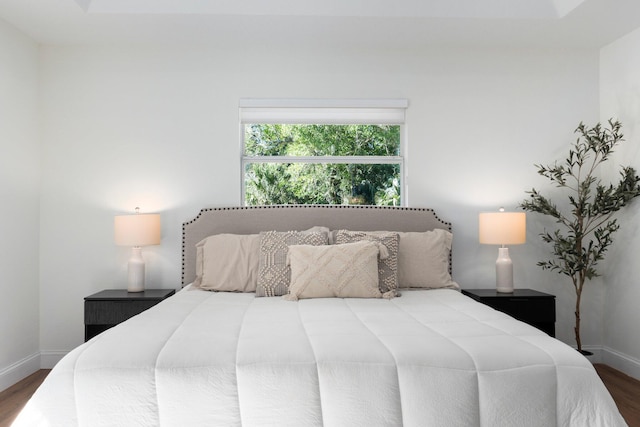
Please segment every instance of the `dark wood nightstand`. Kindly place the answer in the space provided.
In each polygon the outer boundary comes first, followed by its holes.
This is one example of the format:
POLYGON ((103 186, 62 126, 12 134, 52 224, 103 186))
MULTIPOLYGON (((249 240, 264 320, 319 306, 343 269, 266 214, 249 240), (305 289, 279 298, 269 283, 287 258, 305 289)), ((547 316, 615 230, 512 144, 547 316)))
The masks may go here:
POLYGON ((104 331, 140 313, 157 304, 175 293, 175 289, 147 289, 142 292, 131 293, 124 289, 107 289, 84 298, 85 338, 85 342, 104 331))
POLYGON ((515 318, 531 325, 539 329, 555 338, 555 322, 556 318, 555 299, 554 295, 549 294, 529 289, 514 289, 514 293, 499 293, 494 289, 463 289, 462 293, 474 299, 495 309, 510 315, 515 318))

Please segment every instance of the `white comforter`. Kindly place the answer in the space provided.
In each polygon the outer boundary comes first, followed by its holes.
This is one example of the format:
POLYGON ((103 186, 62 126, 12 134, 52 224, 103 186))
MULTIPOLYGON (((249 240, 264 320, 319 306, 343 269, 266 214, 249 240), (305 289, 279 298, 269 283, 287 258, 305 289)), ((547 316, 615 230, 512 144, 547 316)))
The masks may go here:
POLYGON ((588 361, 573 349, 531 327, 472 300, 451 289, 423 291, 403 291, 402 296, 391 300, 351 299, 320 299, 291 302, 276 298, 255 298, 253 294, 238 294, 183 291, 138 316, 102 334, 71 352, 58 364, 18 418, 16 425, 71 426, 373 426, 547 426, 625 426, 613 401, 588 361))

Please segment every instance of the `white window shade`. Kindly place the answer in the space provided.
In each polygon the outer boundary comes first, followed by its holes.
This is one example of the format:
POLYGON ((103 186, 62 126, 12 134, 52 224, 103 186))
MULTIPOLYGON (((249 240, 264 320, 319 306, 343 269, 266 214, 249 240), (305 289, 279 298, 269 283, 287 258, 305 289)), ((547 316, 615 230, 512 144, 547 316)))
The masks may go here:
POLYGON ((276 123, 285 124, 380 124, 399 125, 405 123, 405 111, 408 105, 408 101, 404 99, 374 100, 294 100, 276 99, 272 100, 260 99, 242 99, 240 103, 240 122, 244 124, 261 123, 272 124, 276 123))

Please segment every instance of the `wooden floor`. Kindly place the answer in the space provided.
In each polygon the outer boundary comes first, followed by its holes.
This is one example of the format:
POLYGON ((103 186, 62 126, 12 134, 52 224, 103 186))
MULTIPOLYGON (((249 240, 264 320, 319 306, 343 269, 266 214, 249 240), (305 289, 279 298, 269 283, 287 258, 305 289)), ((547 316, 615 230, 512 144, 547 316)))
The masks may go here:
POLYGON ((51 370, 43 370, 38 371, 7 389, 0 393, 0 427, 9 427, 24 405, 46 377, 51 370))
POLYGON ((600 364, 594 364, 596 370, 602 379, 605 385, 614 399, 620 412, 629 426, 630 427, 640 427, 640 381, 630 377, 606 365, 600 364))
MULTIPOLYGON (((595 368, 616 402, 621 413, 630 427, 640 427, 640 382, 606 365, 600 364, 594 364, 595 368)), ((6 390, 0 393, 0 427, 9 427, 25 403, 51 370, 40 370, 6 390)))

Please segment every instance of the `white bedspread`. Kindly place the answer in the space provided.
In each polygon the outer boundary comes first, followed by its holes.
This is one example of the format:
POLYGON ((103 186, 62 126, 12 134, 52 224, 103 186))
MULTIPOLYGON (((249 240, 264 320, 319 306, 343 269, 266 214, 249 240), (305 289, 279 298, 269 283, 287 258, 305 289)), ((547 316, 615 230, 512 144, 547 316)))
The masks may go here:
POLYGON ((253 294, 238 294, 183 291, 75 349, 56 366, 14 425, 79 426, 441 426, 521 427, 526 426, 626 426, 611 398, 589 362, 575 350, 541 332, 451 290, 403 291, 402 296, 391 300, 353 299, 316 299, 291 302, 276 298, 255 298, 253 294))

